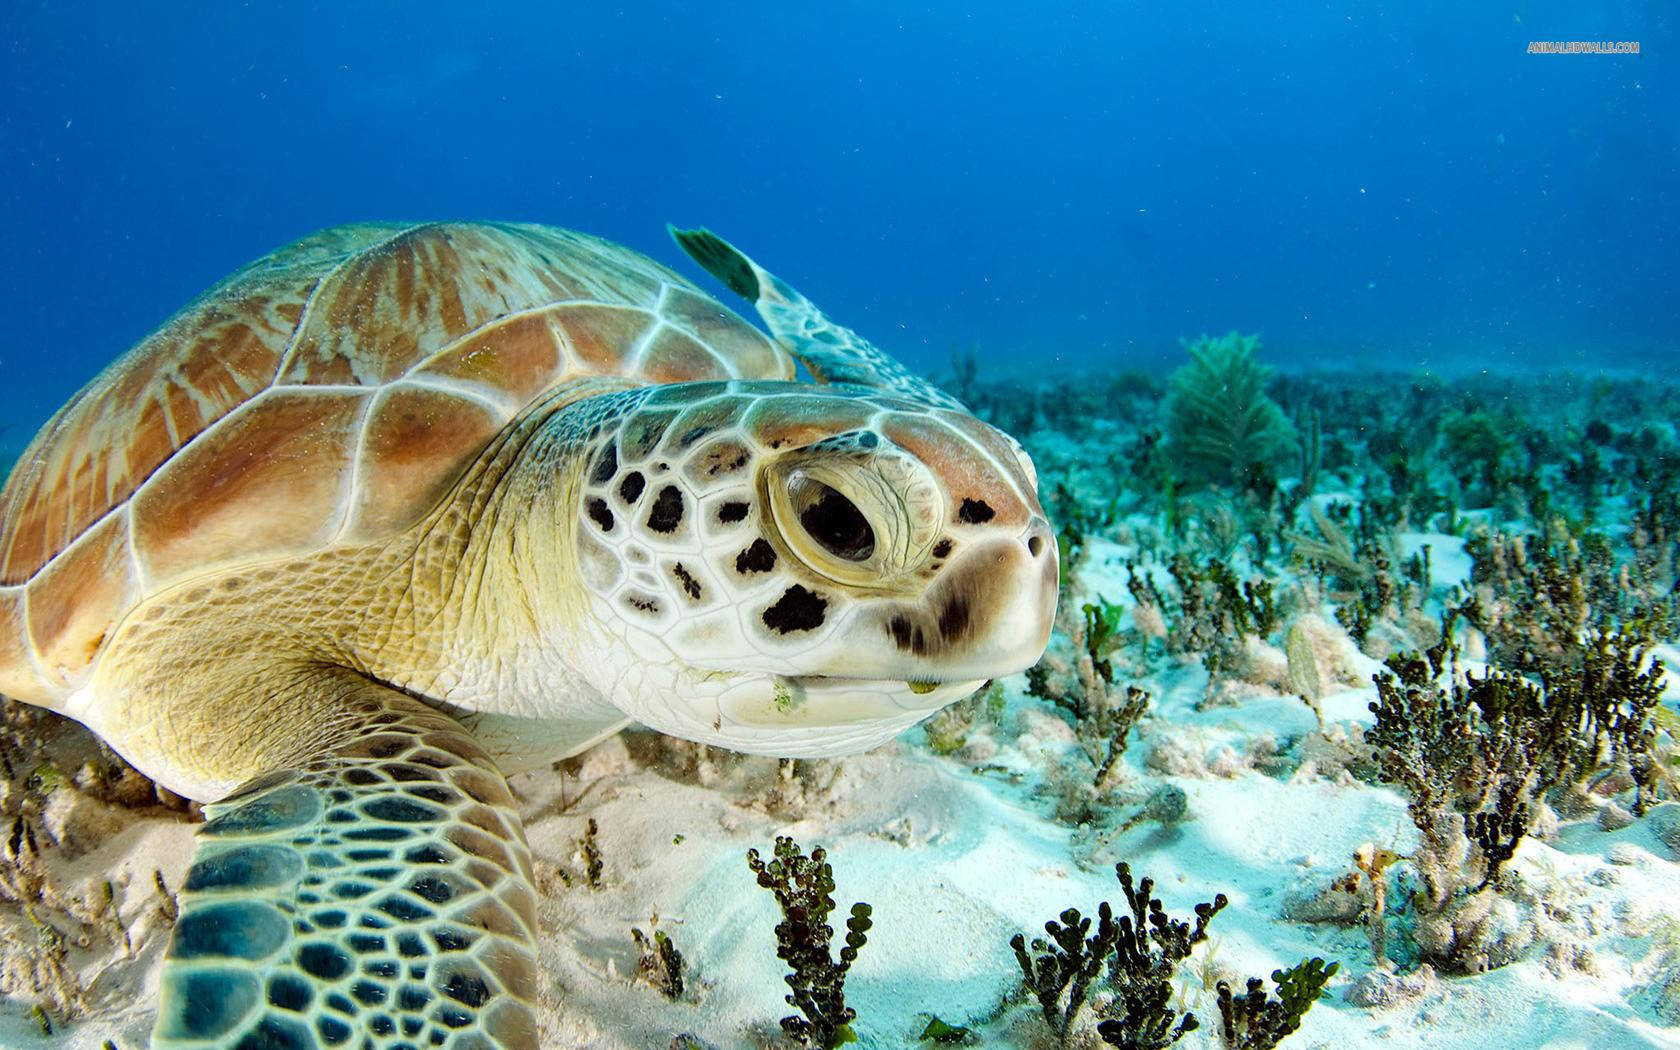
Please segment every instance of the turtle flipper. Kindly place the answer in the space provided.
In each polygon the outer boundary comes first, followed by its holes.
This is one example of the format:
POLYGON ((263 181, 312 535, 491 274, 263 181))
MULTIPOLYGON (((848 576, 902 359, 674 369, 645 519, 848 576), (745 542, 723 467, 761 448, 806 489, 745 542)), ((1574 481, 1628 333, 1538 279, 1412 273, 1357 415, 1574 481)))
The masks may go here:
POLYGON ((400 1045, 466 1047, 505 1050, 538 1046, 533 1014, 536 981, 535 922, 528 849, 506 784, 487 753, 451 719, 394 692, 362 713, 361 727, 300 768, 259 777, 207 811, 180 899, 180 913, 167 952, 153 1046, 156 1050, 350 1047, 400 1045))
POLYGON ((904 366, 853 331, 830 320, 805 297, 718 236, 705 229, 685 230, 668 227, 673 238, 695 261, 741 296, 752 301, 774 337, 822 383, 844 383, 881 388, 905 398, 935 407, 968 411, 960 402, 904 366))

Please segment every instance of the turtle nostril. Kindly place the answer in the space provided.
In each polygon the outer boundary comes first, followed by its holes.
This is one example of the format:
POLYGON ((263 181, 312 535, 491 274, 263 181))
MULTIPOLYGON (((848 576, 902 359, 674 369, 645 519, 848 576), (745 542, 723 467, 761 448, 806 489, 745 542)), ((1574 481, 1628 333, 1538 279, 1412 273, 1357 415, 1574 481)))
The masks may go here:
POLYGON ((1034 535, 1028 539, 1027 545, 1030 555, 1035 558, 1039 556, 1043 548, 1043 540, 1041 536, 1034 535))

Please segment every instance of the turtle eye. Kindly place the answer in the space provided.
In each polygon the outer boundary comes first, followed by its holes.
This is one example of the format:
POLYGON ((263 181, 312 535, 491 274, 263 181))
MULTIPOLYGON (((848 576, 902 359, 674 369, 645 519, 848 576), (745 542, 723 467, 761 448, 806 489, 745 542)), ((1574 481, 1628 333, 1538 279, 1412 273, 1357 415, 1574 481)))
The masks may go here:
POLYGON ((790 482, 789 501, 803 530, 825 550, 836 557, 851 562, 862 562, 870 558, 875 549, 875 533, 865 516, 853 502, 831 486, 806 476, 796 475, 790 482))

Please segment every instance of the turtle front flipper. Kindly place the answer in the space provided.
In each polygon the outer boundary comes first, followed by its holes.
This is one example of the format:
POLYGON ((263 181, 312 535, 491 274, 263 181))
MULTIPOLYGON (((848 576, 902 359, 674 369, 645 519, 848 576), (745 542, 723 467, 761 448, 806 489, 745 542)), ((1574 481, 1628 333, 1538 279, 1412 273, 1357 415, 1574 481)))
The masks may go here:
POLYGON ((685 230, 668 227, 673 238, 696 262, 742 297, 752 300, 771 333, 788 352, 804 364, 819 382, 833 384, 844 383, 886 389, 899 396, 934 407, 967 411, 965 406, 848 328, 834 323, 804 296, 752 260, 722 238, 705 229, 685 230))
POLYGON ((260 777, 207 809, 164 965, 160 1010, 152 1044, 157 1050, 393 1046, 536 1048, 537 1038, 532 1009, 536 986, 535 915, 528 848, 505 781, 488 754, 454 721, 401 694, 370 684, 375 695, 319 754, 294 768, 260 777))

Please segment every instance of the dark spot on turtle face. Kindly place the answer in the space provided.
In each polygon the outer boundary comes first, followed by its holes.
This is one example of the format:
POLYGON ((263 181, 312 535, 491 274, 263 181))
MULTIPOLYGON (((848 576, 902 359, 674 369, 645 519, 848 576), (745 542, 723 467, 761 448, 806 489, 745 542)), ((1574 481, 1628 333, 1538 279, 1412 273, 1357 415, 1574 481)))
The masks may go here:
POLYGON ((391 1035, 395 1030, 395 1025, 392 1019, 384 1014, 376 1014, 368 1018, 367 1023, 370 1032, 376 1035, 391 1035))
POLYGON ((351 948, 358 953, 368 953, 386 950, 387 944, 386 938, 382 935, 354 933, 349 936, 347 940, 351 948))
POLYGON ((948 538, 944 538, 937 542, 932 549, 932 553, 933 557, 942 559, 948 557, 953 547, 952 541, 948 538))
POLYGON ((968 524, 981 524, 992 519, 995 515, 995 511, 984 501, 965 497, 959 508, 958 519, 962 522, 968 524))
POLYGON ((352 986, 351 991, 352 996, 365 1005, 373 1006, 383 1003, 387 996, 386 990, 381 986, 370 981, 358 981, 352 986))
POLYGON ((647 519, 648 527, 658 533, 667 534, 673 532, 681 523, 684 513, 684 503, 682 493, 676 486, 668 485, 661 489, 655 499, 647 519))
POLYGON ((743 574, 768 572, 774 568, 777 558, 775 551, 765 539, 760 537, 738 554, 735 563, 737 572, 743 574))
POLYGON ((618 461, 616 445, 609 441, 602 449, 596 458, 589 477, 590 483, 599 485, 607 483, 616 474, 618 467, 618 461))
POLYGON ((402 933, 398 939, 398 952, 405 957, 416 957, 426 954, 426 948, 417 934, 411 933, 402 933))
POLYGON ((625 503, 634 504, 641 496, 645 488, 645 477, 638 471, 631 471, 621 481, 619 487, 619 494, 625 503))
POLYGON ((633 593, 628 593, 623 597, 626 604, 637 611, 657 616, 660 610, 659 603, 652 598, 633 593))
POLYGON ((673 565, 671 572, 690 599, 698 600, 702 595, 702 586, 680 562, 673 565))
POLYGON ((740 522, 746 518, 750 507, 747 503, 739 501, 726 501, 719 506, 717 513, 717 518, 720 523, 729 524, 740 522))
POLYGON ((906 615, 900 614, 895 616, 888 622, 888 632, 900 649, 924 656, 927 651, 926 639, 922 626, 913 623, 906 615))
POLYGON ((812 630, 824 623, 827 599, 806 589, 802 585, 795 584, 787 590, 775 604, 766 609, 762 616, 764 624, 782 634, 812 630))
POLYGON ((941 635, 948 641, 953 641, 965 634, 969 626, 971 613, 968 599, 965 595, 958 594, 949 599, 941 610, 939 618, 939 627, 941 635))
POLYGON ((589 497, 586 501, 586 512, 592 521, 604 532, 610 532, 615 525, 615 518, 605 501, 597 497, 589 497))

